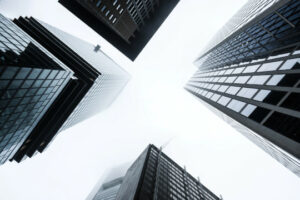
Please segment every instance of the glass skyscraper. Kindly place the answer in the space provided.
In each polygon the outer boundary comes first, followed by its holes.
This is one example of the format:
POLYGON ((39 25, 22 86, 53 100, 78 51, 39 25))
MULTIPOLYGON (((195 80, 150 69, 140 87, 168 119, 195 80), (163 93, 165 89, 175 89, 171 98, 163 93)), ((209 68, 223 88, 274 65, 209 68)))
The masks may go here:
POLYGON ((124 177, 115 200, 172 200, 176 199, 179 200, 218 200, 220 199, 196 179, 189 174, 185 169, 181 167, 159 149, 153 145, 149 145, 131 166, 127 171, 124 177))
POLYGON ((60 3, 94 30, 124 54, 131 60, 135 60, 139 54, 164 21, 172 11, 179 1, 180 0, 113 0, 109 1, 103 0, 59 0, 60 3))
POLYGON ((43 117, 57 97, 61 94, 63 90, 70 81, 74 72, 65 65, 33 39, 19 28, 11 21, 0 14, 0 165, 12 158, 21 147, 34 128, 43 117))
POLYGON ((1 164, 8 159, 19 162, 27 157, 31 157, 39 152, 43 152, 58 132, 68 128, 98 113, 109 106, 124 88, 130 78, 128 73, 102 52, 99 48, 42 22, 31 18, 21 18, 11 21, 1 16, 1 65, 0 72, 1 94, 0 151, 1 164))
POLYGON ((199 69, 189 81, 185 88, 248 138, 297 175, 300 176, 300 81, 300 1, 296 0, 250 0, 219 32, 194 63, 199 69))
POLYGON ((123 181, 123 178, 125 177, 119 177, 112 179, 108 179, 103 182, 100 187, 96 192, 94 195, 93 193, 91 197, 90 195, 86 200, 115 200, 120 187, 123 181))

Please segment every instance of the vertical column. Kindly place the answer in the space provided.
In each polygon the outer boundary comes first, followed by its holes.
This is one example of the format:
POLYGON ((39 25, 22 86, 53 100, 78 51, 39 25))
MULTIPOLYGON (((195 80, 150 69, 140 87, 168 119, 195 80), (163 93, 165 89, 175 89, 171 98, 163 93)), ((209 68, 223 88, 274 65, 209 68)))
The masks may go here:
POLYGON ((186 166, 184 166, 184 181, 185 189, 186 199, 188 200, 192 199, 190 197, 190 191, 188 179, 186 170, 186 166))
POLYGON ((158 200, 158 194, 159 180, 160 172, 161 158, 162 148, 160 147, 158 154, 157 162, 157 166, 156 173, 155 182, 154 191, 153 200, 158 200))

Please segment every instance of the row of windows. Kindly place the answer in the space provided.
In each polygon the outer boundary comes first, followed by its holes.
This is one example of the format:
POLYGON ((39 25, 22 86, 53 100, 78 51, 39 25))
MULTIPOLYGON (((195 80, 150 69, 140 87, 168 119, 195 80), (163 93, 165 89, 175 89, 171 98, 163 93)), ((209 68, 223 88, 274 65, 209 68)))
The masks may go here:
POLYGON ((300 7, 300 2, 296 0, 292 0, 276 12, 265 18, 251 27, 245 30, 241 33, 233 38, 228 40, 224 43, 205 56, 197 62, 198 65, 204 68, 208 67, 211 68, 226 64, 236 63, 240 62, 244 60, 249 60, 253 59, 256 55, 269 54, 273 50, 277 48, 282 45, 281 41, 285 40, 285 44, 293 44, 297 38, 299 38, 300 7))
POLYGON ((152 199, 155 192, 155 185, 157 188, 157 194, 158 199, 169 200, 184 200, 188 198, 198 200, 206 199, 213 200, 220 199, 215 196, 209 191, 194 179, 187 173, 181 168, 171 162, 168 157, 164 154, 159 154, 156 148, 152 147, 150 150, 150 154, 147 163, 146 170, 143 183, 142 185, 141 194, 142 199, 152 199), (147 195, 143 196, 143 193, 147 193, 147 195), (155 178, 158 173, 159 177, 155 178))
POLYGON ((123 12, 124 10, 119 2, 119 0, 114 0, 110 2, 106 2, 106 3, 102 0, 94 0, 94 3, 95 5, 99 10, 112 24, 116 23, 117 20, 123 12), (108 8, 111 6, 116 10, 113 11, 108 8), (109 7, 107 3, 111 4, 110 5, 109 7), (118 13, 117 15, 115 14, 118 13))
POLYGON ((0 15, 0 67, 0 95, 0 163, 4 163, 11 155, 22 143, 42 116, 59 92, 70 76, 70 71, 66 72, 67 67, 65 66, 51 54, 28 36, 9 20, 0 15))
POLYGON ((150 15, 150 12, 154 6, 155 2, 151 0, 129 0, 131 1, 127 1, 127 9, 129 13, 130 13, 132 17, 139 26, 140 26, 146 17, 150 15))
MULTIPOLYGON (((216 103, 240 114, 266 126, 276 131, 280 130, 280 133, 296 141, 300 141, 300 134, 298 130, 293 128, 285 129, 281 129, 277 127, 279 123, 271 123, 270 120, 278 117, 280 113, 286 116, 286 122, 296 122, 300 120, 300 113, 293 115, 285 108, 296 111, 300 111, 298 103, 300 100, 300 89, 296 89, 300 87, 300 60, 299 58, 277 57, 277 61, 259 64, 245 63, 238 65, 232 66, 229 68, 222 68, 206 71, 199 70, 189 82, 186 88, 193 93, 216 103), (256 75, 256 74, 264 73, 264 75, 256 75), (276 86, 282 86, 281 90, 276 86), (250 75, 245 75, 247 73, 250 75)), ((296 126, 290 124, 292 128, 296 126)))

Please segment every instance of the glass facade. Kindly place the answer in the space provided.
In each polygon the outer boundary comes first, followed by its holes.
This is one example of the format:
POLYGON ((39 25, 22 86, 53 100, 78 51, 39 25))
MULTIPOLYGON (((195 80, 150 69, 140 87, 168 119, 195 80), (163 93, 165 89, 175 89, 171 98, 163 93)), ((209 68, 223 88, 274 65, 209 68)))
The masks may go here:
POLYGON ((117 200, 182 200, 219 200, 219 198, 197 180, 190 175, 186 170, 178 165, 165 154, 153 145, 150 145, 140 156, 137 161, 135 161, 125 176, 124 181, 117 196, 117 200), (134 183, 139 183, 136 187, 134 183))
POLYGON ((25 143, 19 149, 11 160, 19 162, 25 158, 34 156, 38 152, 42 153, 49 145, 58 133, 98 113, 109 106, 117 97, 128 82, 130 77, 128 73, 101 51, 99 50, 99 46, 92 45, 84 41, 47 24, 32 18, 25 18, 21 17, 12 21, 43 46, 58 59, 74 72, 71 79, 61 93, 57 97, 45 114, 38 123, 36 127, 32 130, 25 143))
POLYGON ((100 50, 95 51, 95 46, 60 30, 43 22, 39 21, 45 28, 63 42, 96 70, 99 75, 98 76, 93 83, 91 87, 75 109, 68 118, 61 129, 63 130, 72 126, 84 120, 97 114, 103 110, 109 107, 121 92, 128 82, 130 78, 130 75, 116 63, 110 58, 100 50))
POLYGON ((284 1, 258 1, 252 0, 247 3, 236 16, 241 17, 238 23, 233 19, 232 25, 240 24, 224 35, 223 41, 217 40, 213 42, 213 46, 194 62, 199 68, 186 86, 187 90, 202 100, 240 123, 251 130, 251 139, 254 132, 259 135, 253 141, 282 163, 300 177, 300 115, 298 103, 300 98, 300 4, 298 0, 284 1), (260 11, 251 16, 251 7, 260 11), (267 7, 261 8, 263 2, 268 3, 267 7))
POLYGON ((123 177, 122 177, 115 179, 108 182, 103 183, 101 187, 94 197, 93 196, 92 200, 115 200, 120 187, 123 181, 123 177))
POLYGON ((55 99, 60 93, 72 76, 73 72, 46 50, 9 20, 0 14, 0 104, 0 164, 3 164, 6 160, 10 159, 22 144, 55 99))

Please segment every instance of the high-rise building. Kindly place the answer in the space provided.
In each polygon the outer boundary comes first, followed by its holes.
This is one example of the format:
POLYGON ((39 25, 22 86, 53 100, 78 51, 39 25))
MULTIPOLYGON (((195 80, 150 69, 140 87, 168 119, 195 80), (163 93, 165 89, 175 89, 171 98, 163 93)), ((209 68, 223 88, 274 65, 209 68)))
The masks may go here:
POLYGON ((106 55, 99 50, 99 46, 95 46, 32 18, 23 18, 15 19, 14 23, 2 16, 1 56, 2 60, 1 75, 1 99, 5 99, 1 103, 1 125, 0 129, 3 140, 0 151, 4 162, 8 159, 19 162, 27 157, 31 157, 38 152, 43 152, 58 132, 68 128, 96 114, 110 105, 118 95, 129 80, 129 75, 106 55), (24 123, 18 130, 17 125, 24 123), (21 48, 27 43, 27 48, 21 48))
POLYGON ((59 0, 60 3, 109 42, 130 59, 134 61, 139 54, 164 21, 172 11, 179 1, 180 0, 59 0))
POLYGON ((28 142, 28 137, 50 109, 58 97, 62 95, 64 91, 72 81, 72 77, 74 72, 60 61, 52 54, 44 48, 37 42, 25 33, 12 22, 0 14, 0 165, 13 157, 19 149, 22 149, 22 145, 28 142))
POLYGON ((115 200, 116 197, 123 180, 123 177, 122 177, 106 182, 102 185, 100 189, 96 194, 92 200, 115 200))
POLYGON ((105 174, 104 179, 102 178, 96 185, 92 191, 86 199, 87 200, 115 200, 116 197, 120 187, 123 182, 124 176, 126 172, 127 171, 123 168, 117 167, 117 168, 110 170, 108 174, 105 174))
POLYGON ((197 97, 206 105, 252 141, 300 177, 300 83, 300 0, 250 0, 220 31, 194 63, 199 69, 190 80, 185 88, 197 97))
POLYGON ((127 171, 123 179, 117 195, 113 200, 163 200, 176 199, 187 200, 191 199, 198 200, 218 200, 220 199, 196 179, 189 174, 185 169, 181 167, 159 149, 152 145, 149 145, 131 166, 127 171))

